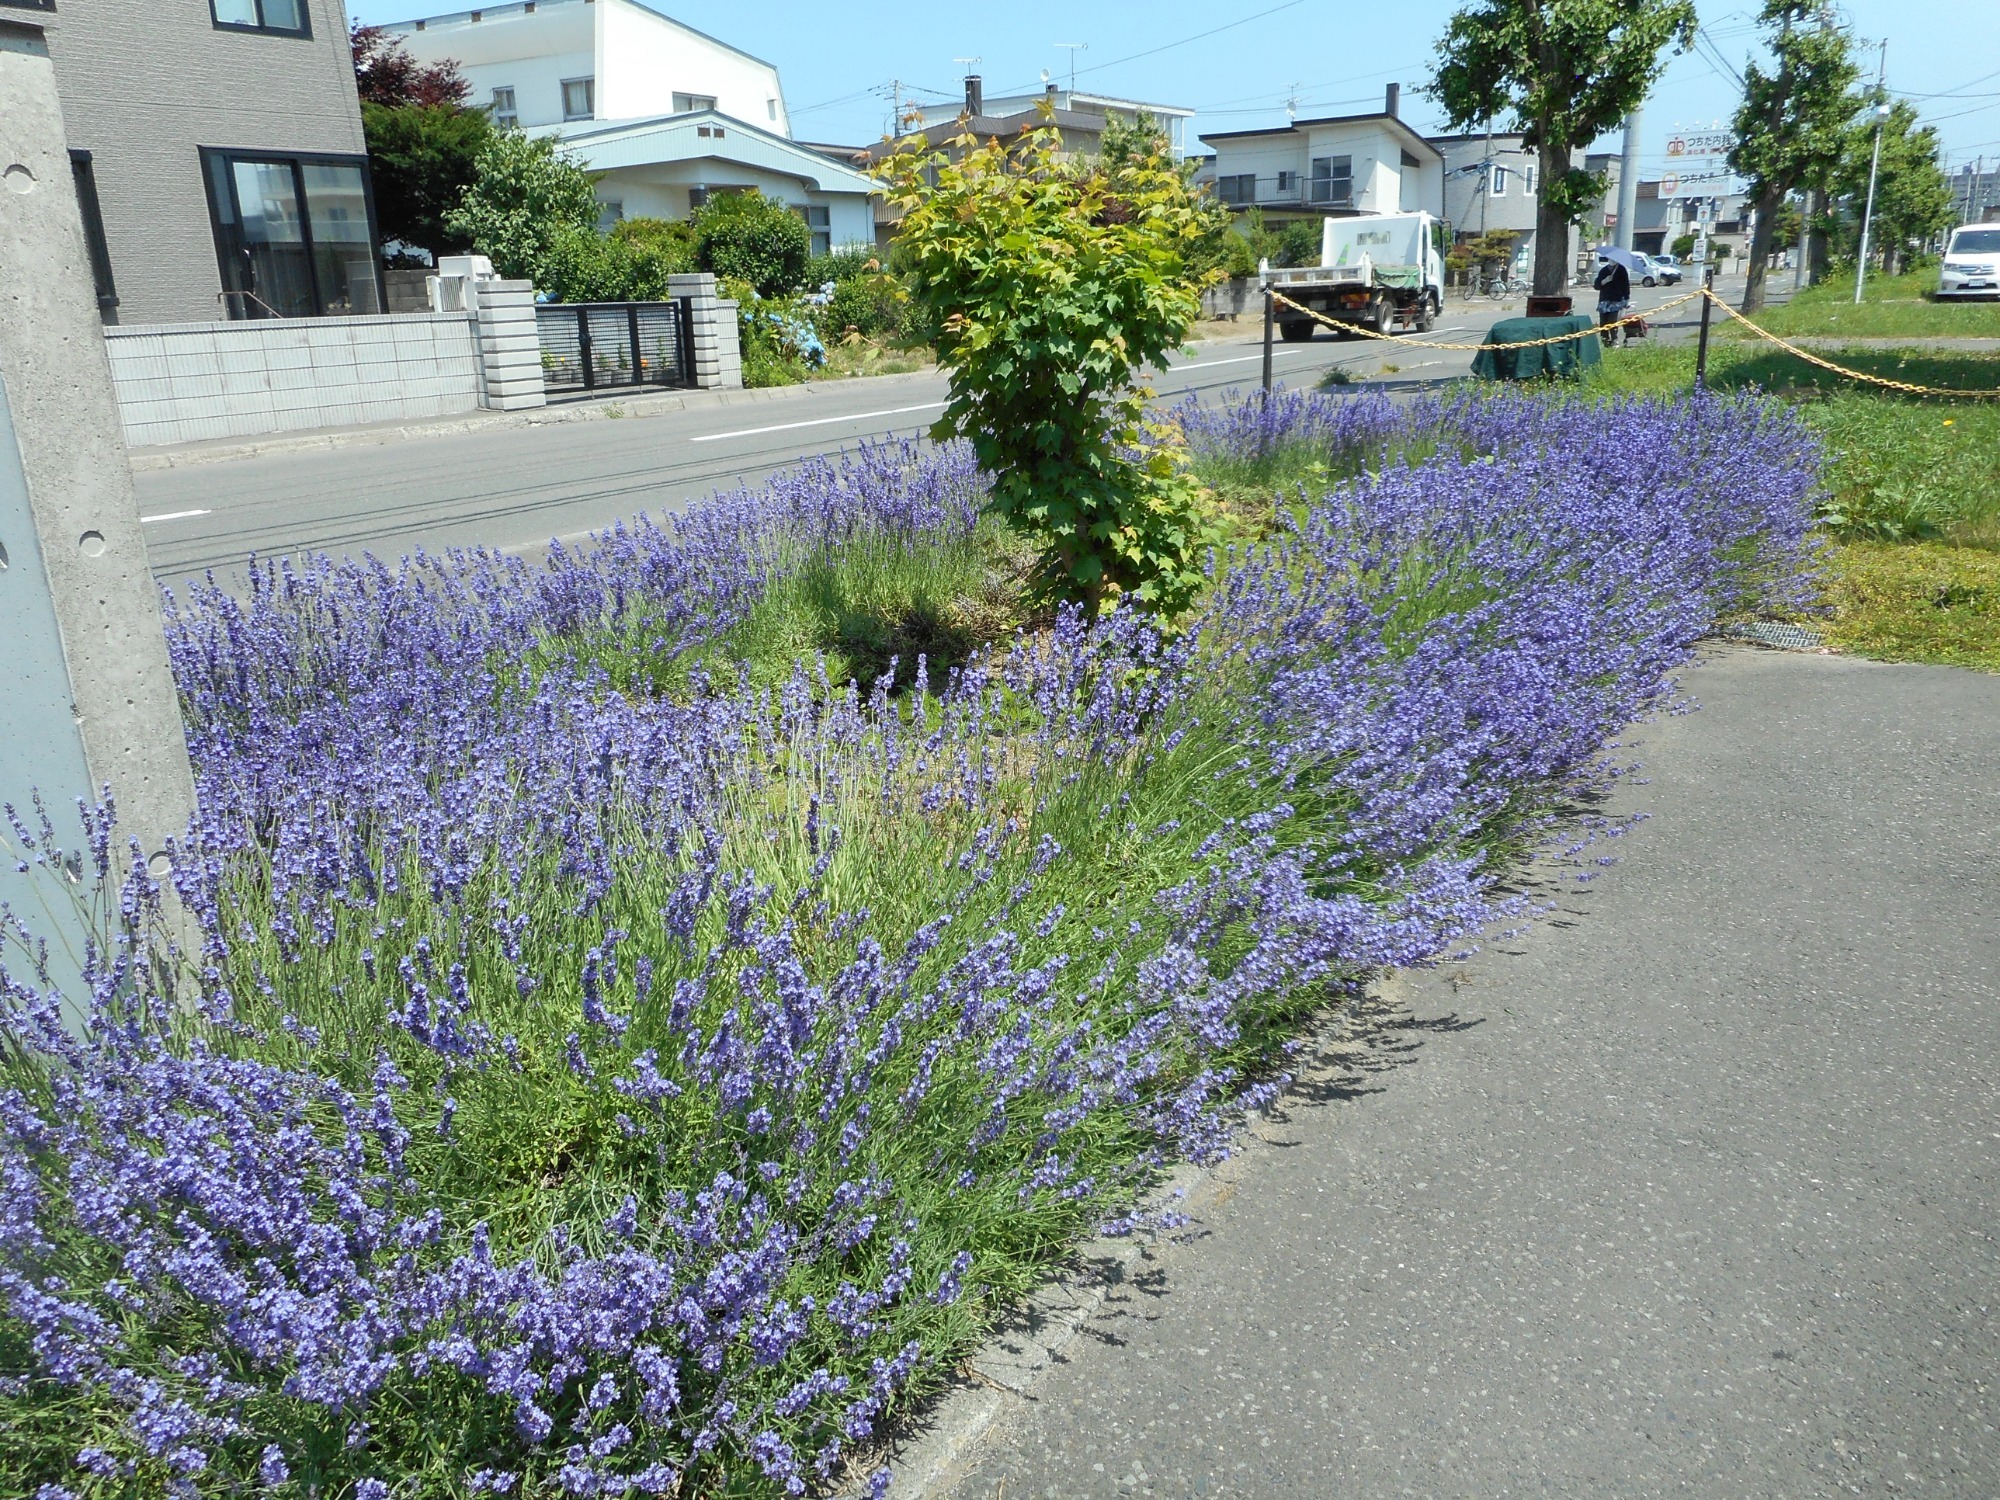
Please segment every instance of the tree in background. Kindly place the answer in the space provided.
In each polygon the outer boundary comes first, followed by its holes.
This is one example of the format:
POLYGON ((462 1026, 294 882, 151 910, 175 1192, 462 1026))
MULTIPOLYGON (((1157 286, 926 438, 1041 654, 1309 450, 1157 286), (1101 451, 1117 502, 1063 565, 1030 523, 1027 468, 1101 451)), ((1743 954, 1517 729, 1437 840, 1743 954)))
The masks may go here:
POLYGON ((1756 214, 1742 309, 1753 314, 1764 306, 1767 263, 1777 241, 1781 208, 1788 195, 1802 187, 1824 187, 1832 166, 1839 161, 1847 128, 1863 101, 1854 90, 1859 74, 1847 35, 1835 26, 1805 24, 1821 11, 1816 0, 1765 0, 1758 20, 1772 29, 1770 70, 1753 60, 1745 65, 1745 93, 1734 120, 1737 142, 1728 157, 1730 167, 1748 180, 1750 198, 1756 214))
POLYGON ((465 106, 471 87, 451 60, 422 65, 410 56, 400 40, 380 27, 356 25, 351 31, 351 45, 370 167, 378 226, 384 239, 435 255, 467 249, 466 238, 448 229, 445 221, 475 179, 477 161, 494 129, 485 110, 465 106))
POLYGON ((951 374, 949 403, 933 434, 969 438, 983 468, 994 476, 990 508, 1042 549, 1042 587, 1095 611, 1120 596, 1170 615, 1185 606, 1199 587, 1207 533, 1201 493, 1170 452, 1142 444, 1144 396, 1136 377, 1182 343, 1200 310, 1200 284, 1186 261, 1207 230, 1210 216, 1176 163, 1152 150, 1112 164, 1062 160, 1058 133, 1044 126, 1008 143, 960 138, 946 151, 910 150, 890 156, 878 167, 889 203, 903 213, 899 241, 913 271, 913 291, 938 323, 938 363, 951 374))
MULTIPOLYGON (((1939 164, 1940 145, 1935 127, 1919 124, 1916 106, 1897 100, 1883 126, 1870 244, 1880 253, 1885 274, 1894 274, 1905 255, 1923 250, 1934 237, 1951 227, 1956 219, 1950 182, 1939 164)), ((1866 202, 1875 133, 1873 112, 1849 126, 1839 156, 1834 191, 1846 201, 1847 211, 1842 217, 1846 254, 1858 254, 1860 225, 1866 202)))
POLYGON ((530 279, 541 287, 558 261, 559 248, 573 233, 596 235, 600 209, 588 171, 552 139, 529 137, 516 130, 494 131, 475 160, 475 179, 444 221, 446 230, 491 259, 501 276, 530 279))
POLYGON ((1569 233, 1603 197, 1606 175, 1575 168, 1573 157, 1638 107, 1663 69, 1663 50, 1683 51, 1692 45, 1696 18, 1692 0, 1475 0, 1452 16, 1440 45, 1440 60, 1429 89, 1446 111, 1448 130, 1467 130, 1497 116, 1507 116, 1540 160, 1533 290, 1538 296, 1559 294, 1570 278, 1569 233))

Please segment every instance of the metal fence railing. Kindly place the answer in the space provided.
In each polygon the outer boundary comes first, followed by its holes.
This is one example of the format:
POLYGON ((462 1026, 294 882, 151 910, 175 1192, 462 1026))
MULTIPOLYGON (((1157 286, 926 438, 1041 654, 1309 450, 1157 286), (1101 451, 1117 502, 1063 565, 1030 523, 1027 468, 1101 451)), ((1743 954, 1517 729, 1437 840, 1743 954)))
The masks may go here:
POLYGON ((679 387, 694 384, 691 304, 685 297, 659 302, 544 304, 535 308, 545 388, 551 394, 646 386, 679 387))

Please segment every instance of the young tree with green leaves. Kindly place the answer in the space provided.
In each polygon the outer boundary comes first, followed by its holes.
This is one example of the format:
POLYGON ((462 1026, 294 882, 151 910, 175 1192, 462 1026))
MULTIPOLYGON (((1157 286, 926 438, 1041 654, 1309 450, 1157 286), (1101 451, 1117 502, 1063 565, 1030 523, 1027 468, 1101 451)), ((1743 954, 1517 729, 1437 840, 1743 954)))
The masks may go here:
POLYGON ((1171 616, 1199 590, 1208 535, 1202 493, 1168 449, 1143 444, 1144 398, 1137 374, 1180 345, 1199 313, 1201 280, 1187 265, 1210 220, 1177 162, 1150 146, 1108 162, 1065 162, 1058 132, 1044 126, 1008 143, 961 137, 946 151, 929 151, 922 139, 877 167, 889 202, 903 213, 898 245, 912 273, 912 293, 939 325, 938 361, 950 374, 950 399, 933 435, 967 437, 994 482, 991 509, 1043 548, 1043 587, 1094 611, 1121 597, 1171 616))
POLYGON ((511 130, 494 132, 477 158, 477 177, 445 221, 445 228, 488 257, 502 276, 541 281, 559 242, 576 230, 595 234, 600 212, 589 172, 553 140, 511 130))
POLYGON ((1585 218, 1605 192, 1605 176, 1575 168, 1574 157, 1641 104, 1662 70, 1664 49, 1683 51, 1693 43, 1696 16, 1692 0, 1475 0, 1452 16, 1439 46, 1441 58, 1430 83, 1431 95, 1445 108, 1448 130, 1466 130, 1496 117, 1506 117, 1540 159, 1533 286, 1536 295, 1558 295, 1569 281, 1569 230, 1585 218))
POLYGON ((1824 187, 1840 155, 1847 128, 1863 101, 1854 88, 1860 74, 1847 35, 1836 26, 1807 24, 1821 13, 1816 0, 1765 0, 1759 20, 1772 30, 1769 67, 1752 60, 1745 67, 1745 94, 1734 120, 1737 142, 1729 156, 1730 167, 1748 180, 1755 217, 1742 310, 1753 314, 1764 306, 1767 262, 1777 241, 1781 208, 1789 194, 1803 187, 1824 187))

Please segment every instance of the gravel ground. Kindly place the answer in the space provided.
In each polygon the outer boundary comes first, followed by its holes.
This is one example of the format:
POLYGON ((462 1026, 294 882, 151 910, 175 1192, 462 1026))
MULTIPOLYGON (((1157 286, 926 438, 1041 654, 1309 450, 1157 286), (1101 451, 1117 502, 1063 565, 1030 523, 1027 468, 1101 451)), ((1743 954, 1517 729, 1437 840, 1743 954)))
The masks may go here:
POLYGON ((1617 844, 1621 862, 1560 896, 1561 911, 1460 965, 1407 979, 1378 1016, 1361 1018, 1330 1072, 1209 1189, 1197 1232, 1152 1251, 1056 1364, 933 1489, 974 1500, 1067 1496, 1759 1496, 2000 1494, 1997 1169, 2000 1127, 2000 677, 1723 646, 1685 684, 1703 706, 1633 734, 1648 782, 1625 784, 1610 809, 1652 814, 1617 844))

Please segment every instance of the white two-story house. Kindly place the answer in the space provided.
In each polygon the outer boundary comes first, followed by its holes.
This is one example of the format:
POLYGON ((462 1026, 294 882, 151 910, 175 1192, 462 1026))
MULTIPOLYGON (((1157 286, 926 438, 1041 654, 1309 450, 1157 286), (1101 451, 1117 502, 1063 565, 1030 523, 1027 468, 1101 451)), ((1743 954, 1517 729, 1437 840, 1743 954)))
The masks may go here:
POLYGON ((633 0, 515 0, 505 4, 403 22, 388 27, 421 62, 454 61, 472 86, 471 102, 489 107, 497 123, 555 137, 594 174, 607 223, 629 217, 685 218, 713 193, 753 187, 799 212, 813 230, 814 251, 873 243, 872 179, 794 141, 776 66, 633 0))
POLYGON ((1264 129, 1204 134, 1201 138, 1214 154, 1201 179, 1212 182, 1218 201, 1240 211, 1258 208, 1272 229, 1297 218, 1422 211, 1442 216, 1444 188, 1441 153, 1398 116, 1397 85, 1391 84, 1382 113, 1303 119, 1264 129))

